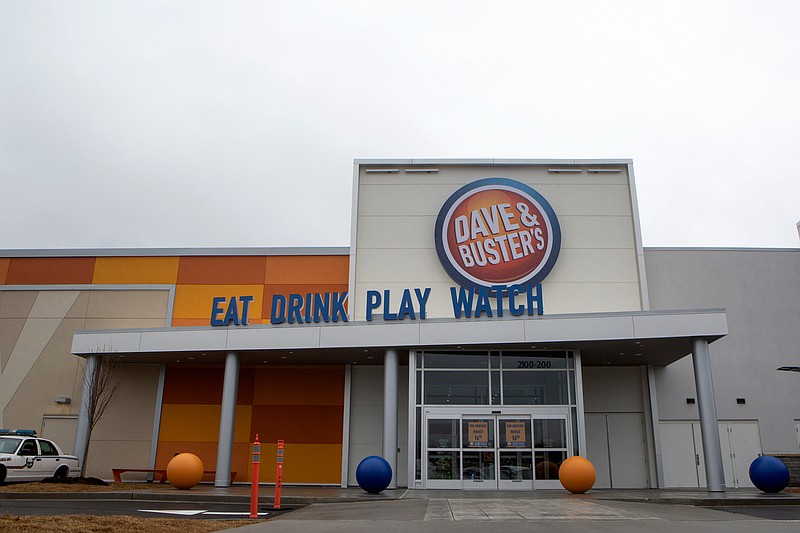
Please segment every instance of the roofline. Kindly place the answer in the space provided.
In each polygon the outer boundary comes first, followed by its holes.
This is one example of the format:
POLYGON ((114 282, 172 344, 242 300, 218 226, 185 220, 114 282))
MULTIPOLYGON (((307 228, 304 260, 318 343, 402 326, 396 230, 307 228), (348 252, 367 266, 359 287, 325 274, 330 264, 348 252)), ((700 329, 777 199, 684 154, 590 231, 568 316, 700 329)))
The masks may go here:
POLYGON ((486 165, 512 166, 517 165, 537 165, 560 164, 585 165, 589 164, 608 165, 626 165, 633 164, 633 159, 504 159, 486 158, 464 159, 455 158, 449 159, 445 158, 421 159, 414 158, 408 159, 404 158, 374 159, 367 158, 361 159, 356 158, 353 162, 358 165, 385 164, 403 164, 407 165, 420 164, 437 164, 457 166, 475 165, 479 166, 486 165))
POLYGON ((64 249, 20 249, 0 250, 0 257, 5 258, 65 257, 154 257, 177 256, 274 256, 297 255, 347 255, 351 252, 349 247, 243 247, 221 248, 188 248, 86 248, 64 249))

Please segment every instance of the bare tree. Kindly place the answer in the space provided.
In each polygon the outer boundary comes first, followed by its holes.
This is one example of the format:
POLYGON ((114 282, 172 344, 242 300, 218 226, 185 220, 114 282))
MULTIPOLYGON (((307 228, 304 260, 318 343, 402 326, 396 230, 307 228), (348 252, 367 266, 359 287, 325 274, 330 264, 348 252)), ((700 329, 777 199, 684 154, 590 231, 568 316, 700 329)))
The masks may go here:
POLYGON ((115 353, 111 347, 107 351, 104 346, 102 349, 97 349, 96 364, 92 365, 87 362, 87 366, 84 372, 84 393, 88 395, 88 401, 84 400, 81 404, 88 421, 88 430, 81 468, 81 477, 85 476, 88 454, 88 450, 92 432, 96 425, 108 411, 111 406, 118 400, 120 380, 120 373, 118 372, 119 362, 117 358, 108 354, 115 353))

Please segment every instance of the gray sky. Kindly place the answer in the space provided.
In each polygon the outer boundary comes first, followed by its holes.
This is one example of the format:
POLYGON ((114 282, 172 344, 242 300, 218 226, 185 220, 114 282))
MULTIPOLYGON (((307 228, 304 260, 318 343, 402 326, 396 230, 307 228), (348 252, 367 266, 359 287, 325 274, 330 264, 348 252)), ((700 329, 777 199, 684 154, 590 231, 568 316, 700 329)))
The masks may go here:
POLYGON ((400 2, 230 1, 201 2, 0 0, 0 208, 0 248, 267 246, 349 245, 353 158, 633 158, 645 246, 720 246, 797 247, 800 199, 800 2, 793 0, 714 1, 405 1, 400 2))

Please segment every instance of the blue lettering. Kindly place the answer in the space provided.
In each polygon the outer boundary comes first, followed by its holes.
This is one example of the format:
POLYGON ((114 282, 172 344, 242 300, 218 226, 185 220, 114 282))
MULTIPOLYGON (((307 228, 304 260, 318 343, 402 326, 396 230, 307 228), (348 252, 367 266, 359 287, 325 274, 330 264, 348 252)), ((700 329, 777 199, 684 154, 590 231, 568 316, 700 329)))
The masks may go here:
POLYGON ((332 318, 333 322, 337 322, 341 318, 344 323, 348 321, 346 312, 344 306, 348 293, 345 290, 341 295, 335 291, 333 294, 332 305, 333 309, 332 314, 332 318))
POLYGON ((246 326, 249 322, 248 319, 249 303, 253 301, 254 297, 252 296, 240 296, 239 300, 242 304, 241 323, 246 326))
POLYGON ((288 304, 287 319, 290 324, 295 322, 302 323, 303 321, 301 313, 302 306, 303 302, 303 297, 299 294, 290 294, 288 300, 288 304))
POLYGON ((384 298, 383 313, 383 317, 385 321, 393 320, 397 320, 397 314, 393 313, 389 313, 390 297, 390 290, 384 290, 384 298))
POLYGON ((419 315, 421 320, 426 318, 426 310, 427 300, 430 294, 431 290, 430 288, 425 288, 424 294, 418 288, 414 288, 415 292, 418 301, 420 305, 420 310, 419 315))
POLYGON ((489 300, 489 296, 488 291, 485 287, 481 286, 478 292, 478 296, 475 307, 474 314, 474 318, 479 318, 484 312, 488 318, 493 316, 491 304, 489 300))
POLYGON ((283 295, 275 294, 272 299, 270 318, 270 323, 274 325, 281 324, 286 320, 286 299, 283 295))
POLYGON ((366 316, 366 321, 372 321, 372 312, 380 306, 381 302, 381 296, 379 292, 374 290, 367 291, 366 316))
POLYGON ((414 310, 412 298, 410 289, 405 289, 402 297, 400 307, 396 316, 398 320, 402 320, 406 318, 414 319, 416 318, 414 310))
POLYGON ((494 285, 491 289, 495 291, 496 297, 496 310, 498 318, 503 316, 503 294, 507 289, 507 285, 494 285))
POLYGON ((459 287, 459 292, 457 297, 456 292, 456 288, 450 286, 451 299, 455 318, 461 318, 462 311, 468 319, 472 316, 472 309, 473 293, 472 289, 467 290, 463 287, 459 287))
POLYGON ((543 313, 542 287, 540 282, 535 287, 527 284, 527 297, 528 315, 531 316, 534 314, 534 307, 536 310, 536 314, 542 315, 543 313))
POLYGON ((227 299, 224 297, 214 297, 212 303, 211 326, 223 326, 223 320, 217 317, 224 311, 219 305, 227 299))
POLYGON ((314 296, 314 323, 319 323, 321 319, 326 323, 330 321, 330 293, 321 294, 317 293, 314 296))
POLYGON ((228 306, 224 319, 224 325, 230 325, 232 321, 233 325, 240 325, 238 313, 238 307, 236 297, 231 297, 228 306))
POLYGON ((522 316, 525 312, 525 305, 521 304, 516 306, 515 300, 515 296, 520 293, 524 290, 526 290, 525 286, 515 284, 510 286, 508 290, 508 294, 509 308, 512 316, 522 316))

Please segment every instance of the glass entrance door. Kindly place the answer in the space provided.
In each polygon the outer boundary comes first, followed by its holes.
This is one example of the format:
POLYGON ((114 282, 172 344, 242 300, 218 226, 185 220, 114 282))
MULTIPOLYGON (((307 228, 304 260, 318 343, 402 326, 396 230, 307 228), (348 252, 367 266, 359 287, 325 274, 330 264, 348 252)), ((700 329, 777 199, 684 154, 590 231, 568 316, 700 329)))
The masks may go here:
POLYGON ((571 443, 567 411, 544 413, 530 412, 513 415, 445 414, 427 414, 425 421, 425 436, 426 488, 526 490, 553 488, 561 488, 557 473, 562 462, 570 455, 571 443))

